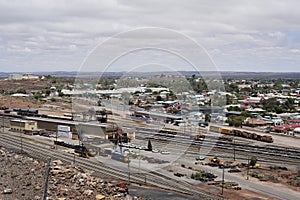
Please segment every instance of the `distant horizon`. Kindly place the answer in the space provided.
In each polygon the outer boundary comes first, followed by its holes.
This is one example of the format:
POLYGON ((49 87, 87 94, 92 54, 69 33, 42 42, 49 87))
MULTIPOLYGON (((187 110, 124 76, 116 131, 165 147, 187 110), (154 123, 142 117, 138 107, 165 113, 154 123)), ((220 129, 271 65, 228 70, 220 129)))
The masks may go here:
POLYGON ((146 72, 129 72, 129 73, 125 71, 121 72, 88 72, 66 71, 51 71, 45 72, 39 71, 41 72, 0 72, 0 79, 6 79, 11 74, 30 74, 38 76, 45 76, 49 75, 57 77, 76 78, 87 78, 98 79, 102 77, 120 78, 121 77, 145 77, 158 76, 162 74, 167 75, 175 75, 190 77, 195 74, 199 77, 207 78, 226 79, 230 78, 237 79, 259 79, 263 80, 270 79, 300 79, 300 72, 261 72, 225 71, 204 71, 200 72, 196 71, 180 71, 176 72, 172 71, 166 72, 168 71, 146 72))
MULTIPOLYGON (((247 71, 229 70, 216 70, 208 71, 210 70, 202 71, 183 70, 180 70, 176 71, 143 71, 145 72, 139 71, 132 71, 129 73, 159 73, 168 72, 166 73, 175 72, 199 72, 221 72, 240 73, 300 73, 300 71, 247 71)), ((79 73, 77 72, 84 73, 103 73, 103 71, 82 71, 84 72, 73 70, 56 70, 54 71, 5 71, 0 72, 0 74, 24 74, 28 73, 32 74, 37 73, 60 73, 64 72, 71 73, 79 73)), ((126 73, 129 71, 104 71, 104 73, 126 73)))

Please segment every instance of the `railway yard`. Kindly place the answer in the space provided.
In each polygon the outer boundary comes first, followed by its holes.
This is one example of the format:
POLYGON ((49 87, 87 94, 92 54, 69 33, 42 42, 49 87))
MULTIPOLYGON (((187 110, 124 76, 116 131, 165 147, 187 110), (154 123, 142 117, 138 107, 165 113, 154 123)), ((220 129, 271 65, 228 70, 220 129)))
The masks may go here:
MULTIPOLYGON (((44 98, 36 97, 2 96, 2 105, 0 113, 0 144, 2 155, 12 155, 7 157, 2 157, 2 163, 25 162, 24 169, 13 169, 14 175, 8 177, 7 168, 2 176, 0 187, 1 192, 0 199, 12 199, 16 198, 39 199, 43 194, 43 189, 49 181, 48 194, 49 199, 65 198, 70 199, 82 199, 84 194, 91 199, 162 199, 268 199, 299 199, 300 187, 300 159, 299 136, 290 129, 278 129, 271 131, 270 126, 270 120, 265 127, 245 126, 231 126, 224 121, 213 120, 203 121, 207 116, 213 117, 212 113, 204 114, 206 107, 202 107, 201 119, 194 120, 195 113, 188 111, 192 106, 186 107, 187 116, 167 112, 167 110, 175 110, 179 107, 180 103, 176 101, 156 101, 153 110, 148 110, 147 106, 128 105, 119 98, 106 98, 106 94, 100 98, 79 96, 74 98, 57 96, 44 98), (29 170, 31 164, 24 161, 30 159, 39 166, 33 166, 39 175, 37 180, 27 183, 29 179, 33 179, 29 170), (52 161, 50 168, 50 178, 47 182, 47 173, 40 172, 47 169, 46 163, 49 157, 52 161), (30 188, 35 191, 29 194, 22 192, 25 187, 30 188), (25 170, 25 185, 21 184, 23 175, 25 170), (11 161, 10 158, 20 158, 22 161, 11 161), (14 183, 18 183, 18 187, 14 188, 14 183), (72 177, 81 175, 78 179, 72 177), (67 183, 66 179, 73 181, 67 183), (69 186, 61 186, 65 183, 69 186)), ((57 91, 48 89, 49 95, 57 91)), ((297 120, 293 119, 295 125, 299 125, 297 120)), ((21 83, 17 82, 18 88, 21 83)))
MULTIPOLYGON (((288 199, 297 199, 299 190, 297 168, 300 164, 300 149, 292 144, 287 142, 285 146, 276 143, 276 139, 271 143, 220 134, 207 128, 200 128, 191 134, 181 129, 174 130, 166 129, 142 122, 124 119, 119 116, 112 116, 108 121, 115 120, 130 127, 135 126, 135 141, 129 144, 125 143, 120 147, 129 152, 130 163, 113 160, 109 156, 101 154, 88 159, 77 155, 66 147, 60 146, 56 149, 52 148, 56 137, 44 137, 36 135, 28 135, 9 131, 9 121, 14 117, 6 116, 2 118, 6 127, 0 138, 0 145, 7 148, 21 150, 34 157, 45 160, 50 157, 54 160, 58 159, 67 164, 75 163, 85 169, 93 171, 93 175, 111 180, 119 180, 136 185, 141 185, 160 188, 180 194, 185 195, 192 199, 221 199, 222 177, 225 172, 224 194, 233 199, 232 194, 240 195, 240 188, 246 195, 238 198, 248 198, 247 195, 264 198, 282 199, 288 197, 288 199), (249 159, 253 156, 257 157, 257 166, 248 168, 249 159), (150 139, 153 147, 152 151, 142 150, 150 139), (274 190, 274 188, 281 188, 284 184, 285 190, 274 190), (195 133, 201 133, 201 138, 195 137, 195 133), (214 164, 213 158, 221 161, 214 164)), ((293 140, 294 138, 283 136, 277 136, 273 138, 281 137, 285 140, 293 140)), ((109 141, 105 147, 115 147, 109 141)), ((66 143, 71 141, 66 139, 66 143)), ((188 198, 183 195, 183 199, 188 198)))

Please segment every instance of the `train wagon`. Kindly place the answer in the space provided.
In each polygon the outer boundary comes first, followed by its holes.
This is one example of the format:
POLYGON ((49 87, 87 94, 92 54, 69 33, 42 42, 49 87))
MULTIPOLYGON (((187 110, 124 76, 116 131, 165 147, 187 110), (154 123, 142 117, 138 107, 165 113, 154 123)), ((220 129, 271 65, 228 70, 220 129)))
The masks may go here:
POLYGON ((261 141, 265 142, 272 143, 274 142, 272 137, 270 136, 265 135, 261 136, 261 141))
POLYGON ((213 132, 217 132, 220 133, 220 130, 221 128, 217 126, 211 126, 210 125, 209 130, 213 132))
POLYGON ((232 131, 230 129, 222 128, 221 127, 220 131, 222 134, 231 135, 232 133, 232 131))
POLYGON ((232 132, 234 136, 236 136, 241 137, 242 135, 242 131, 241 130, 233 129, 232 132))

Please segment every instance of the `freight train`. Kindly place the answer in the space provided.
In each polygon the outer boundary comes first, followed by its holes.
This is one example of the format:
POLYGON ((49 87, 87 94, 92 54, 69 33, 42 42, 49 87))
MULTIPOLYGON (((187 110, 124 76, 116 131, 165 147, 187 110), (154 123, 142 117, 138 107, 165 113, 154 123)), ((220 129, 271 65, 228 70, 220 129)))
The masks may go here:
POLYGON ((245 138, 255 140, 269 143, 273 143, 273 139, 272 136, 264 135, 262 135, 255 133, 247 131, 237 130, 239 129, 233 129, 216 126, 210 126, 209 130, 213 132, 221 133, 226 135, 230 135, 245 138))
POLYGON ((95 153, 92 149, 85 147, 87 146, 81 145, 76 145, 63 142, 65 141, 57 140, 59 141, 54 141, 54 144, 65 147, 69 148, 74 149, 75 153, 79 154, 81 156, 86 158, 95 156, 96 155, 96 151, 95 153))
POLYGON ((38 110, 36 109, 18 108, 13 108, 14 113, 15 112, 17 112, 18 115, 35 116, 38 115, 38 110))

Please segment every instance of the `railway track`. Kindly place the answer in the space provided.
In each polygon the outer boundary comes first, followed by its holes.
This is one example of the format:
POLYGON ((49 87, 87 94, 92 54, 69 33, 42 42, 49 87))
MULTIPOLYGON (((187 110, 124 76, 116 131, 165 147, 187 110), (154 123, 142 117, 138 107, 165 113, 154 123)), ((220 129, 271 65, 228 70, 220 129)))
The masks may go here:
MULTIPOLYGON (((164 136, 161 132, 157 136, 156 133, 142 131, 141 137, 138 133, 135 137, 146 140, 150 139, 160 144, 161 148, 169 144, 168 147, 169 147, 175 144, 178 145, 185 146, 187 150, 185 153, 190 154, 199 154, 199 148, 209 148, 213 147, 213 150, 225 152, 229 153, 233 153, 233 149, 235 149, 236 153, 241 155, 250 156, 257 155, 260 161, 267 162, 281 163, 300 164, 300 150, 295 148, 289 148, 273 146, 258 146, 243 142, 237 143, 228 141, 224 141, 210 138, 207 138, 203 141, 194 141, 187 137, 172 135, 172 137, 168 136, 164 136)), ((173 148, 179 148, 176 146, 173 148)))
MULTIPOLYGON (((220 199, 220 197, 209 193, 193 186, 183 181, 179 182, 162 177, 161 173, 147 173, 147 185, 149 185, 190 195, 197 198, 206 199, 220 199)), ((76 157, 76 164, 77 164, 84 168, 95 172, 95 176, 96 175, 103 177, 118 179, 125 181, 127 181, 127 172, 121 171, 118 169, 113 168, 95 160, 90 159, 88 160, 80 157, 76 157)), ((52 150, 38 144, 33 144, 23 139, 22 144, 23 151, 35 157, 45 160, 49 157, 53 159, 60 159, 65 163, 69 164, 73 162, 73 155, 68 153, 57 151, 52 150)), ((16 136, 0 134, 0 145, 9 148, 20 149, 20 138, 16 136)), ((131 182, 139 183, 144 184, 144 176, 137 174, 131 174, 130 178, 131 182)))

